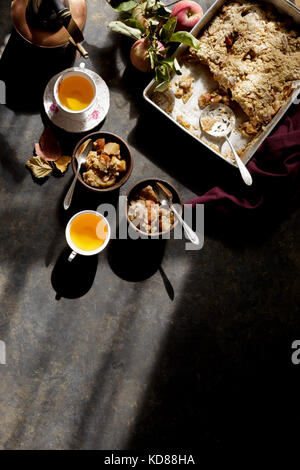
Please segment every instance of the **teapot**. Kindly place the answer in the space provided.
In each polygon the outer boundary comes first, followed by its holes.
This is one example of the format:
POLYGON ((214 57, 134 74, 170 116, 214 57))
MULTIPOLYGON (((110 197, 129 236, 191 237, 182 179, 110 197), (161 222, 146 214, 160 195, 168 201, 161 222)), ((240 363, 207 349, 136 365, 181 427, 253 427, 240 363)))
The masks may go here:
POLYGON ((83 38, 82 32, 85 25, 87 13, 86 0, 13 0, 11 6, 11 13, 12 21, 16 30, 23 39, 36 46, 44 48, 54 48, 63 47, 71 43, 76 46, 83 56, 87 58, 87 53, 80 43, 82 42, 83 38))

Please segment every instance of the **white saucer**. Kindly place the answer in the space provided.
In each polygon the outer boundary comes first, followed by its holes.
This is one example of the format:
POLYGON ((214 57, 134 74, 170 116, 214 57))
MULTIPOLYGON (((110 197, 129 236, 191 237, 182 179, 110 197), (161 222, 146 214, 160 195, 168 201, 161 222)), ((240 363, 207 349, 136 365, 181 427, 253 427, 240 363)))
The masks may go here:
MULTIPOLYGON (((57 126, 68 132, 77 133, 89 131, 91 130, 101 123, 107 114, 109 109, 109 90, 104 80, 96 73, 85 68, 85 72, 91 76, 95 82, 97 90, 95 103, 93 107, 80 116, 70 115, 66 112, 58 108, 54 95, 54 85, 61 73, 58 74, 51 78, 45 89, 43 100, 45 112, 50 120, 57 126)), ((78 67, 74 67, 66 70, 66 71, 79 70, 83 70, 78 67)))

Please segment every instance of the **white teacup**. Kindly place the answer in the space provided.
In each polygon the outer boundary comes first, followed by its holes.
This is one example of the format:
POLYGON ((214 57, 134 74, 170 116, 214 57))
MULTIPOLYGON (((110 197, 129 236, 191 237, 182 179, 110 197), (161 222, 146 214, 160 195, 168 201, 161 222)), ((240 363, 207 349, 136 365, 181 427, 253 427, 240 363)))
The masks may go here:
POLYGON ((96 85, 93 79, 85 70, 85 65, 82 63, 79 68, 75 68, 61 73, 61 74, 56 81, 54 87, 54 96, 58 107, 64 112, 77 117, 83 115, 87 111, 94 105, 96 98, 96 85), (77 77, 81 77, 87 80, 91 86, 93 91, 93 95, 92 99, 87 106, 82 109, 78 110, 73 110, 66 106, 62 103, 59 94, 59 90, 61 85, 63 81, 70 77, 77 77))
POLYGON ((104 250, 110 240, 111 234, 110 226, 107 220, 103 215, 96 211, 90 210, 84 210, 74 215, 68 222, 65 232, 67 242, 72 251, 67 261, 72 261, 77 254, 88 256, 97 254, 104 250), (89 241, 93 244, 97 245, 97 238, 103 241, 101 245, 93 247, 95 249, 84 249, 82 245, 88 245, 89 241), (91 217, 81 217, 90 213, 91 217), (99 221, 97 225, 97 217, 99 221), (88 237, 90 233, 92 237, 88 237))

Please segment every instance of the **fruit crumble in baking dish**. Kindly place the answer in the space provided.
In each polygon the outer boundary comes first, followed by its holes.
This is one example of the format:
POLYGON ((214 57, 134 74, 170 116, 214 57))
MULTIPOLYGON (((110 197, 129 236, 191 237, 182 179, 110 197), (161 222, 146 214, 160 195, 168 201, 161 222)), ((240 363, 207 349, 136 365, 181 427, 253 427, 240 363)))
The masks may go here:
MULTIPOLYGON (((290 18, 282 16, 269 4, 247 1, 239 2, 235 1, 226 3, 198 38, 200 42, 200 50, 190 48, 184 58, 189 62, 199 62, 208 66, 215 80, 229 99, 238 103, 248 118, 241 126, 241 130, 248 135, 255 135, 267 124, 286 101, 293 88, 293 83, 300 79, 300 37, 295 25, 290 18)), ((210 98, 207 94, 199 97, 200 108, 210 103, 210 98)))

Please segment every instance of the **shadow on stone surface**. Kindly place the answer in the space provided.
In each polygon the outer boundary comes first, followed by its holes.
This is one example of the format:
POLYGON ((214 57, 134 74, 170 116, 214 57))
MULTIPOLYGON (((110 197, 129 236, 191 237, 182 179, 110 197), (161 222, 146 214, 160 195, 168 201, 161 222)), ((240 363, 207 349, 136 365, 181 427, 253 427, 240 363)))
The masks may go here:
POLYGON ((14 110, 26 112, 31 112, 35 110, 40 110, 43 95, 45 87, 51 77, 63 70, 73 65, 75 58, 75 52, 74 48, 69 46, 64 48, 50 49, 39 48, 30 44, 25 41, 14 31, 13 31, 7 45, 1 58, 0 67, 0 78, 6 82, 6 102, 8 107, 14 110))
POLYGON ((0 161, 2 167, 1 169, 1 174, 3 167, 4 172, 9 173, 15 182, 19 184, 23 181, 24 177, 24 165, 20 163, 17 157, 16 152, 6 140, 4 135, 2 134, 3 130, 0 134, 0 146, 1 150, 0 161))
POLYGON ((165 240, 144 240, 140 239, 134 240, 129 239, 125 240, 112 240, 109 246, 108 253, 108 261, 113 272, 122 279, 132 282, 136 282, 145 280, 152 276, 160 267, 163 257, 165 249, 165 240))
POLYGON ((286 256, 285 248, 293 246, 293 235, 299 226, 299 217, 292 212, 280 213, 275 210, 267 219, 264 212, 259 219, 251 219, 247 222, 236 214, 230 214, 232 218, 218 218, 212 212, 206 221, 206 232, 210 233, 208 243, 212 243, 212 236, 229 245, 234 257, 227 258, 229 252, 223 249, 211 259, 205 246, 199 258, 196 253, 193 268, 198 273, 193 282, 193 294, 191 296, 189 276, 187 275, 169 330, 153 369, 152 377, 138 414, 132 434, 123 447, 127 449, 168 449, 188 450, 204 455, 208 452, 210 456, 230 450, 243 449, 253 452, 261 447, 265 451, 287 442, 292 443, 294 433, 291 427, 291 418, 294 414, 299 388, 299 376, 290 359, 292 340, 299 336, 300 326, 297 301, 297 265, 293 256, 286 256), (206 271, 208 256, 215 264, 213 271, 206 271), (283 230, 288 216, 290 233, 283 230))
POLYGON ((172 300, 173 302, 175 295, 174 290, 172 285, 168 277, 162 267, 160 265, 159 270, 160 274, 162 279, 167 293, 171 301, 172 300))
MULTIPOLYGON (((142 73, 133 67, 130 61, 129 57, 132 40, 123 36, 112 34, 113 42, 113 47, 100 48, 90 44, 87 44, 90 58, 91 66, 106 82, 114 98, 116 94, 122 96, 125 104, 130 103, 130 119, 137 118, 141 115, 141 106, 143 102, 143 90, 152 78, 152 74, 142 73)), ((113 99, 110 105, 118 107, 117 100, 113 99)))
MULTIPOLYGON (((219 204, 205 206, 205 235, 216 240, 220 240, 237 252, 242 250, 247 246, 261 246, 269 240, 284 221, 295 214, 298 207, 298 201, 290 201, 288 208, 285 202, 276 201, 271 199, 266 201, 264 205, 254 210, 242 210, 236 207, 224 204, 222 207, 222 200, 219 204)), ((281 196, 282 195, 278 195, 278 200, 281 196)))
POLYGON ((63 297, 73 299, 81 297, 89 291, 93 284, 97 269, 98 263, 98 256, 83 256, 77 255, 73 261, 69 263, 68 258, 70 252, 70 248, 65 248, 58 258, 51 275, 51 282, 53 287, 57 294, 56 297, 56 301, 63 297))
MULTIPOLYGON (((249 265, 243 273, 247 272, 247 279, 256 278, 255 285, 249 287, 249 282, 241 283, 237 292, 229 274, 232 267, 222 268, 222 257, 215 261, 225 275, 221 282, 218 276, 209 297, 205 295, 206 287, 200 272, 193 288, 194 295, 190 296, 188 284, 184 286, 179 303, 165 341, 153 367, 153 373, 130 436, 122 449, 143 450, 148 449, 169 451, 176 450, 183 454, 188 451, 202 457, 229 452, 234 456, 237 449, 259 453, 260 447, 265 452, 292 440, 297 434, 291 429, 291 417, 295 416, 295 405, 299 388, 299 375, 290 360, 291 340, 297 337, 299 330, 299 319, 293 298, 296 292, 295 284, 290 283, 289 295, 282 297, 271 272, 258 274, 257 269, 257 259, 249 260, 249 265), (271 282, 274 288, 272 296, 266 289, 271 282), (287 312, 281 318, 280 312, 287 312)), ((283 273, 278 285, 286 285, 283 273)), ((295 275, 296 269, 291 262, 291 274, 295 275)), ((210 274, 206 282, 212 283, 210 274)), ((268 256, 261 251, 262 259, 268 256)))

